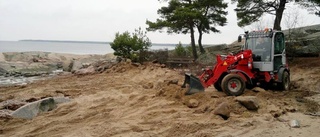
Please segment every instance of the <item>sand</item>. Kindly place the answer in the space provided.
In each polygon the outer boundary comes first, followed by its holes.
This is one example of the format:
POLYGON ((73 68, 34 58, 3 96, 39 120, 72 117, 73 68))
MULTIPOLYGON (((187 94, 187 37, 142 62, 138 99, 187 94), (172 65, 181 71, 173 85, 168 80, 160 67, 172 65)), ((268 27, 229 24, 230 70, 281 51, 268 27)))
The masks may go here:
POLYGON ((320 117, 307 115, 304 113, 317 111, 318 106, 313 104, 318 102, 309 102, 304 99, 301 103, 298 99, 313 95, 319 93, 320 67, 320 61, 317 57, 306 59, 297 59, 291 67, 293 90, 288 92, 274 91, 269 90, 258 92, 247 90, 243 96, 256 96, 259 100, 261 108, 257 111, 249 111, 234 100, 235 97, 226 96, 224 93, 216 91, 213 87, 208 88, 205 92, 196 94, 189 96, 184 96, 185 89, 180 88, 184 78, 180 71, 164 68, 156 64, 148 64, 137 67, 125 62, 118 64, 105 72, 100 74, 96 74, 80 76, 75 75, 59 77, 34 83, 26 86, 4 87, 0 88, 0 95, 4 100, 9 99, 24 100, 32 98, 38 98, 50 96, 69 96, 73 101, 60 105, 55 110, 41 114, 32 120, 10 119, 0 118, 0 136, 121 136, 217 136, 226 137, 237 136, 261 136, 265 137, 274 136, 318 136, 320 133, 320 117), (230 118, 226 120, 219 116, 213 114, 214 107, 221 102, 225 102, 229 103, 231 114, 230 118), (199 106, 194 108, 189 108, 186 104, 191 99, 199 100, 199 106), (301 124, 301 128, 291 128, 288 123, 292 120, 298 120, 301 124), (174 84, 168 84, 168 80, 179 80, 178 85, 174 84))

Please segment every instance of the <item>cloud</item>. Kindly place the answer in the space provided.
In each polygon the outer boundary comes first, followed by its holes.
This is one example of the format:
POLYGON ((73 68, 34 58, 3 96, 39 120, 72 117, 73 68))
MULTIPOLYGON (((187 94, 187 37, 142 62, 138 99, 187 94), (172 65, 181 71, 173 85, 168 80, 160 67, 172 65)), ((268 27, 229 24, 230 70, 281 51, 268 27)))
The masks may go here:
MULTIPOLYGON (((158 17, 157 10, 162 6, 167 4, 155 0, 73 0, 0 0, 0 15, 1 19, 0 24, 0 40, 40 39, 59 40, 72 40, 95 41, 112 41, 116 32, 122 32, 127 31, 132 32, 139 27, 146 28, 145 20, 155 21, 158 17)), ((230 43, 234 41, 240 33, 244 33, 244 28, 237 27, 237 20, 236 15, 233 10, 236 5, 229 4, 228 13, 228 24, 224 27, 217 27, 221 30, 221 34, 205 34, 203 38, 203 43, 217 44, 220 43, 230 43)), ((190 44, 190 38, 189 34, 185 35, 181 34, 175 34, 169 35, 165 33, 153 32, 148 32, 148 36, 152 41, 154 43, 177 43, 180 41, 185 44, 190 44)), ((320 22, 318 19, 312 21, 315 22, 320 22)), ((305 23, 305 25, 309 25, 309 23, 305 23)))

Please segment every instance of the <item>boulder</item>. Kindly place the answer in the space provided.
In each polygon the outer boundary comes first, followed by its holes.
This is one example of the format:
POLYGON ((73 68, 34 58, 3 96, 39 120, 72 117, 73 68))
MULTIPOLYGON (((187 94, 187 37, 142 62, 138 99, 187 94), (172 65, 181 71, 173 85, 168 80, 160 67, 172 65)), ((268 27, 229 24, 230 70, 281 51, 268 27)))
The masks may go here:
POLYGON ((234 99, 237 101, 249 110, 257 110, 259 107, 259 102, 257 98, 258 97, 252 96, 239 96, 234 99))
POLYGON ((81 75, 91 74, 95 73, 95 68, 92 66, 87 67, 89 68, 85 68, 75 71, 74 74, 81 75))
POLYGON ((1 62, 0 65, 0 75, 11 76, 17 76, 15 77, 22 76, 29 77, 38 76, 49 73, 53 70, 56 70, 57 68, 57 63, 49 62, 45 63, 38 63, 20 62, 1 62))
POLYGON ((191 99, 187 102, 187 106, 190 108, 197 108, 199 105, 199 101, 195 99, 191 99))
POLYGON ((74 60, 72 63, 71 72, 75 72, 80 70, 83 66, 82 67, 82 62, 78 60, 74 60))
POLYGON ((21 107, 15 111, 11 113, 11 116, 17 118, 27 119, 31 119, 38 115, 39 113, 46 112, 50 111, 56 108, 57 107, 55 102, 54 99, 55 98, 50 97, 48 98, 42 99, 25 105, 21 107))
POLYGON ((229 104, 226 102, 222 102, 224 103, 220 103, 214 110, 214 114, 217 115, 219 115, 223 117, 224 119, 228 119, 230 116, 230 112, 231 112, 229 108, 229 104))
POLYGON ((0 74, 5 75, 6 73, 8 77, 9 76, 13 75, 20 70, 27 68, 28 64, 23 62, 0 62, 0 74))
POLYGON ((290 123, 290 127, 293 128, 300 128, 300 122, 297 120, 291 120, 290 123))
POLYGON ((4 69, 0 67, 0 75, 4 75, 5 74, 9 72, 4 69))
POLYGON ((118 62, 115 61, 117 60, 101 60, 103 61, 99 61, 95 63, 94 64, 95 67, 97 72, 102 72, 113 67, 114 65, 118 63, 118 62))

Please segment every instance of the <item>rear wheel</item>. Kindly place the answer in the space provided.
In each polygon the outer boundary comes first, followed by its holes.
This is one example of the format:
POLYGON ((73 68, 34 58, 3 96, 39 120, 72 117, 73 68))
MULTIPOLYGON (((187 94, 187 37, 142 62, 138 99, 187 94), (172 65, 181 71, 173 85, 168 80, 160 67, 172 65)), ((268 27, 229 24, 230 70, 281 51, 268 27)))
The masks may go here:
POLYGON ((282 82, 278 83, 279 86, 278 86, 280 90, 283 90, 288 91, 290 87, 290 76, 288 72, 286 71, 284 71, 282 77, 282 82))
POLYGON ((223 91, 228 95, 234 96, 238 96, 242 94, 243 94, 244 90, 245 90, 246 86, 245 82, 242 77, 236 74, 229 74, 223 78, 221 86, 223 91))

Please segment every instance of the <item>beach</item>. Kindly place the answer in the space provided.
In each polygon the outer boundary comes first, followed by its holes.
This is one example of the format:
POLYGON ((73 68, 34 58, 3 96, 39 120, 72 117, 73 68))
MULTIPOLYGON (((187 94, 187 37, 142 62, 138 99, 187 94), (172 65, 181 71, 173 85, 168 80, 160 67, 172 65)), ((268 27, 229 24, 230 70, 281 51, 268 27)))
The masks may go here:
MULTIPOLYGON (((320 63, 318 58, 297 59, 292 62, 291 70, 292 90, 286 92, 260 89, 246 90, 242 97, 254 97, 259 103, 259 108, 255 110, 249 110, 237 101, 239 97, 228 96, 224 93, 216 91, 212 86, 204 92, 188 96, 184 95, 185 89, 181 88, 184 76, 181 70, 167 68, 163 65, 155 63, 136 64, 129 61, 123 61, 119 62, 110 60, 109 65, 107 60, 100 60, 97 56, 90 56, 98 61, 100 65, 83 61, 79 70, 69 74, 61 75, 48 79, 36 81, 25 85, 21 85, 0 87, 0 108, 3 113, 0 117, 0 136, 219 136, 223 137, 240 136, 316 136, 320 133, 319 102, 319 73, 320 63), (72 100, 67 103, 57 105, 57 108, 51 111, 42 113, 30 120, 9 117, 5 115, 15 110, 8 110, 3 106, 8 102, 24 102, 28 100, 39 100, 47 97, 67 97, 72 100), (299 121, 299 127, 290 126, 290 121, 299 121), (227 119, 218 114, 219 110, 228 115, 227 119), (229 109, 218 110, 222 103, 229 109)), ((65 61, 70 58, 74 59, 83 57, 50 53, 50 60, 57 60, 65 57, 65 61)), ((103 55, 104 59, 109 57, 103 55)))

